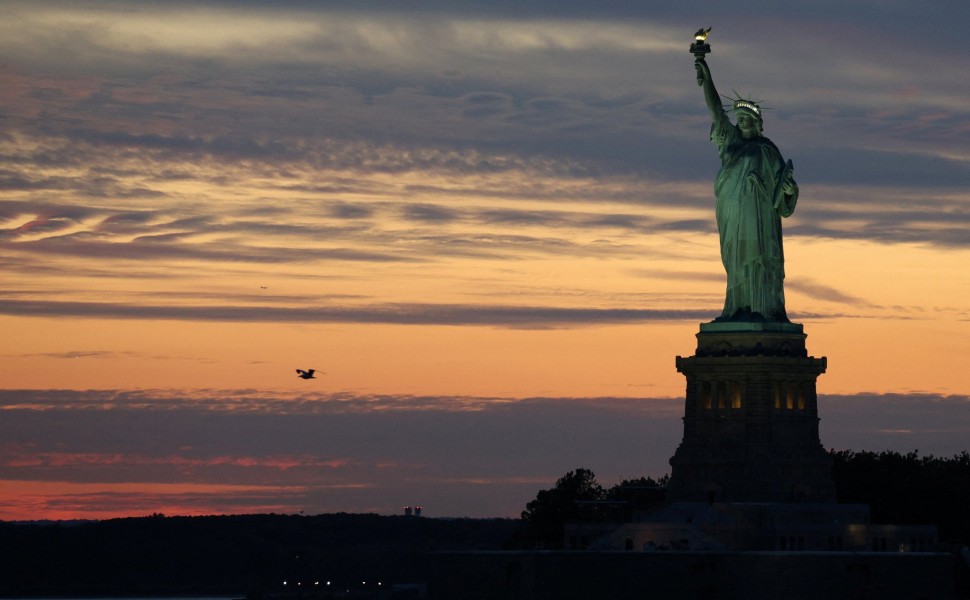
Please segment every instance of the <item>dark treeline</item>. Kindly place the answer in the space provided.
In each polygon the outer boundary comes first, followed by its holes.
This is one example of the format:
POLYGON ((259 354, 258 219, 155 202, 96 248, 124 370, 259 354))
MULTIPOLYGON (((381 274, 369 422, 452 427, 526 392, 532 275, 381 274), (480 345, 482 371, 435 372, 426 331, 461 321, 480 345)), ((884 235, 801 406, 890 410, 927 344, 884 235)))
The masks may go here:
POLYGON ((966 451, 949 458, 919 455, 918 451, 903 454, 887 451, 879 452, 829 451, 833 459, 833 474, 839 502, 869 504, 873 523, 912 524, 933 524, 938 525, 941 539, 949 543, 970 545, 970 454, 966 451))
MULTIPOLYGON (((949 458, 919 455, 916 451, 906 454, 896 452, 840 451, 830 450, 833 461, 832 475, 840 503, 869 504, 872 523, 892 524, 926 524, 938 526, 941 540, 952 545, 970 545, 970 457, 966 451, 949 458)), ((522 526, 516 533, 514 545, 520 547, 562 548, 564 523, 582 521, 624 521, 635 511, 649 512, 663 502, 663 489, 667 482, 667 476, 657 479, 647 478, 625 481, 610 488, 601 487, 591 470, 579 468, 562 476, 551 489, 540 491, 522 513, 522 526)))
POLYGON ((0 597, 53 596, 103 596, 236 594, 258 597, 264 593, 297 592, 322 596, 328 580, 332 588, 360 590, 369 585, 425 581, 423 557, 429 552, 451 550, 501 549, 518 524, 512 519, 436 519, 366 514, 335 514, 314 516, 266 515, 125 518, 101 521, 61 523, 0 522, 0 597))

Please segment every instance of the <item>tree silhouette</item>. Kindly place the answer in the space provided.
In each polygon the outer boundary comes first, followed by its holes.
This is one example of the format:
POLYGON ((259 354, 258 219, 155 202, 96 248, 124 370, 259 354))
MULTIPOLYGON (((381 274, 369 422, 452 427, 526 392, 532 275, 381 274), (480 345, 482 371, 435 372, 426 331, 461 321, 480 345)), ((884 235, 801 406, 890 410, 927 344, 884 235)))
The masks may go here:
POLYGON ((589 511, 578 503, 583 502, 591 502, 604 499, 605 491, 596 480, 595 475, 590 469, 580 468, 569 472, 559 479, 552 489, 540 490, 534 500, 530 501, 521 515, 525 528, 523 537, 526 543, 531 542, 538 546, 546 548, 561 548, 563 540, 563 525, 571 521, 587 520, 589 511))
POLYGON ((840 502, 869 504, 873 522, 897 524, 936 524, 942 540, 954 543, 970 543, 970 465, 970 455, 966 450, 950 458, 922 456, 915 450, 906 454, 888 451, 879 452, 842 450, 832 450, 833 466, 832 473, 840 502))
POLYGON ((664 491, 670 476, 665 475, 657 479, 646 477, 623 481, 605 490, 597 481, 594 473, 590 469, 579 468, 567 473, 557 481, 553 488, 539 491, 535 499, 529 502, 521 514, 523 526, 512 545, 522 547, 536 547, 554 549, 563 547, 565 524, 579 522, 624 522, 630 520, 633 512, 655 510, 663 505, 664 491))

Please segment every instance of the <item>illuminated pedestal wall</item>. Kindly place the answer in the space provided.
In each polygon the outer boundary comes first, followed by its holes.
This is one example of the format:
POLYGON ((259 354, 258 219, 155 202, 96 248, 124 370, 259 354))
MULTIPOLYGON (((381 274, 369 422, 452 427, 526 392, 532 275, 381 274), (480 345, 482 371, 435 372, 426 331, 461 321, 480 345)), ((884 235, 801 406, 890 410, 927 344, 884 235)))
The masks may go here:
POLYGON ((687 379, 683 440, 670 460, 672 470, 667 495, 668 502, 836 502, 835 489, 831 476, 831 461, 821 444, 819 436, 816 381, 826 368, 826 359, 807 356, 802 325, 787 323, 702 323, 695 356, 676 358, 676 367, 687 379))

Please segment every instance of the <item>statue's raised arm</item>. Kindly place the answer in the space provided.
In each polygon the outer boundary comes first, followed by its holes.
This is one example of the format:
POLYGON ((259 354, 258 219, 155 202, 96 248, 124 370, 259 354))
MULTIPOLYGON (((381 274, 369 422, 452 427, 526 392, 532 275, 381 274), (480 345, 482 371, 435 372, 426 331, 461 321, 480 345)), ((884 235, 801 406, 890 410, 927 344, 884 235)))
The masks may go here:
POLYGON ((712 114, 712 117, 716 118, 723 113, 723 108, 720 100, 720 96, 713 82, 709 66, 708 66, 704 57, 695 58, 695 68, 697 72, 697 79, 698 85, 702 87, 707 105, 712 114))
POLYGON ((791 161, 785 161, 777 147, 763 135, 762 109, 757 101, 738 97, 732 103, 736 123, 732 123, 722 104, 706 60, 711 47, 706 42, 707 32, 702 29, 696 35, 690 52, 694 55, 698 85, 703 89, 705 101, 712 117, 711 140, 717 148, 722 165, 715 180, 714 188, 716 199, 715 210, 720 240, 722 262, 727 274, 727 289, 723 313, 714 321, 749 322, 788 322, 783 291, 784 270, 781 219, 792 214, 798 197, 798 187, 792 177, 793 169, 791 161))

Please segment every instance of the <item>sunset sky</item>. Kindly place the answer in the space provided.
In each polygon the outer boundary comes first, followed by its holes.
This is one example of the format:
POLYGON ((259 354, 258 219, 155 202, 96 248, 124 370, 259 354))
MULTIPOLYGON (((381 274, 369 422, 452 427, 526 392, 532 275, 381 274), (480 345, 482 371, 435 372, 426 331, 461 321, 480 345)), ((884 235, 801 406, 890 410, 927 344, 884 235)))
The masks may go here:
POLYGON ((164 514, 392 512, 420 503, 428 516, 512 516, 569 469, 591 468, 603 484, 665 472, 682 433, 684 381, 674 357, 692 355, 698 325, 720 314, 724 291, 711 188, 719 163, 688 47, 697 28, 712 26, 710 64, 718 90, 764 100, 766 133, 793 162, 801 196, 785 226, 787 313, 805 328, 810 355, 829 358, 819 383, 822 442, 827 447, 950 455, 970 447, 970 55, 966 1, 871 0, 804 3, 616 0, 208 1, 0 1, 0 519, 62 519, 164 514), (298 379, 296 368, 322 371, 314 380, 298 379))

